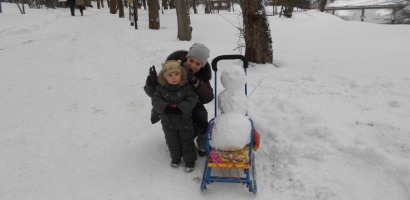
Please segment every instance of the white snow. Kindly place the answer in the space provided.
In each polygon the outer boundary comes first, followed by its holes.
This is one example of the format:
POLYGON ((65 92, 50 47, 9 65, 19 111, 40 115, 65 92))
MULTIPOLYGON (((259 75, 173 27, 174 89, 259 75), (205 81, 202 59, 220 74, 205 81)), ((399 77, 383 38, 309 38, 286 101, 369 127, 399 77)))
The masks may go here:
POLYGON ((241 113, 231 112, 233 113, 227 113, 221 114, 216 117, 214 122, 214 126, 212 130, 212 138, 210 141, 210 145, 214 148, 218 150, 227 151, 233 151, 243 149, 250 142, 251 128, 251 124, 248 117, 241 113))
MULTIPOLYGON (((177 39, 177 24, 175 10, 166 10, 160 16, 161 30, 148 30, 148 11, 139 10, 138 31, 131 27, 129 21, 110 14, 108 9, 87 8, 82 16, 71 17, 69 9, 26 9, 26 15, 20 14, 16 4, 2 3, 3 12, 0 18, 0 200, 98 200, 209 199, 354 200, 410 200, 410 56, 408 38, 410 34, 410 25, 384 25, 361 22, 346 22, 332 15, 314 11, 296 12, 292 19, 269 17, 272 34, 275 66, 258 64, 250 67, 247 74, 249 115, 261 135, 261 145, 255 156, 258 186, 258 194, 254 195, 240 184, 213 183, 202 193, 199 188, 206 158, 199 158, 194 172, 186 173, 182 168, 174 169, 170 167, 170 158, 160 124, 150 125, 151 102, 142 89, 150 66, 159 66, 172 51, 186 49, 196 42, 205 43, 211 50, 210 61, 218 55, 241 53, 236 50, 243 42, 239 40, 240 13, 222 11, 218 14, 192 14, 193 39, 182 42, 177 39)), ((240 61, 222 61, 219 67, 221 72, 225 66, 240 65, 240 61)), ((206 105, 210 119, 214 116, 214 101, 206 105)), ((224 90, 218 81, 218 92, 224 90)))

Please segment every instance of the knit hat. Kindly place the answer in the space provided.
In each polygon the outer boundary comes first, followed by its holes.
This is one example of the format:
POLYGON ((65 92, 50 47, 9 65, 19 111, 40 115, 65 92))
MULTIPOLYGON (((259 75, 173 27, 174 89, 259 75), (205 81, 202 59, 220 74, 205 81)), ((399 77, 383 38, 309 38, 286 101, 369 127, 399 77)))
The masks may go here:
POLYGON ((182 73, 181 72, 181 67, 180 65, 181 61, 179 60, 170 60, 166 61, 166 62, 162 64, 163 68, 162 71, 164 75, 164 77, 167 77, 168 74, 174 72, 182 73))
POLYGON ((210 52, 209 48, 204 45, 205 44, 199 43, 194 43, 190 48, 186 57, 191 57, 191 56, 196 58, 201 61, 202 65, 203 68, 205 64, 206 64, 209 57, 210 52))

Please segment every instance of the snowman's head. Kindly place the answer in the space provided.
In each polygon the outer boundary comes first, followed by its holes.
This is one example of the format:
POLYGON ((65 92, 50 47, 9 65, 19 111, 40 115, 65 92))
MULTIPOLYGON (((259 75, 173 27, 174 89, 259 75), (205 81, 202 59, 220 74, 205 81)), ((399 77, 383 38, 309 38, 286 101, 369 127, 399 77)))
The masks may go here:
POLYGON ((243 89, 243 88, 246 83, 246 78, 245 73, 242 67, 236 66, 232 66, 227 68, 222 72, 221 77, 221 82, 225 89, 228 90, 232 90, 243 89))

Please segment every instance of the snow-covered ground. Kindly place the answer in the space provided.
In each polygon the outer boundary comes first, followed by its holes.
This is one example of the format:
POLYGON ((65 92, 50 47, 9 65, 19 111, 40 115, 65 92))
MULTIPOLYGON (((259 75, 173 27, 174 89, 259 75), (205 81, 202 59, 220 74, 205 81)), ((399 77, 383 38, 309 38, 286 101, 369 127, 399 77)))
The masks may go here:
MULTIPOLYGON (((86 8, 84 16, 71 17, 68 9, 26 9, 26 15, 20 14, 16 4, 3 3, 0 20, 0 200, 61 200, 210 199, 353 200, 409 200, 410 196, 410 55, 408 40, 410 25, 384 25, 344 21, 332 15, 315 11, 297 12, 292 19, 269 17, 273 41, 275 65, 253 65, 248 69, 249 113, 261 135, 261 147, 256 153, 258 194, 254 195, 241 185, 214 183, 205 191, 199 191, 205 158, 199 158, 195 172, 187 173, 181 168, 171 168, 169 155, 160 124, 151 125, 149 118, 151 102, 142 89, 150 66, 155 65, 159 67, 169 53, 181 49, 187 49, 195 42, 205 43, 211 50, 211 60, 218 55, 237 54, 239 13, 192 14, 193 40, 181 42, 177 38, 176 10, 166 10, 161 16, 161 30, 148 30, 147 11, 140 10, 138 30, 131 27, 129 21, 110 14, 107 9, 86 8)), ((220 63, 221 72, 224 67, 241 66, 237 61, 224 61, 220 63)), ((214 115, 213 102, 206 105, 210 118, 214 115)), ((218 82, 219 92, 223 86, 218 82)))

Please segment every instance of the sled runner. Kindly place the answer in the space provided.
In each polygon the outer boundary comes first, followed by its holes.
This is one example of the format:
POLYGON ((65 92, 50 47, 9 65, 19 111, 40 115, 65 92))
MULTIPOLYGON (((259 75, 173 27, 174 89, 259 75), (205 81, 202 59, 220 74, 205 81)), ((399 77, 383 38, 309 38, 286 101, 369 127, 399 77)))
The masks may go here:
MULTIPOLYGON (((257 193, 255 162, 255 157, 254 152, 259 146, 259 135, 254 128, 253 121, 249 119, 251 127, 249 143, 243 149, 235 151, 223 151, 215 149, 209 144, 212 139, 212 131, 215 124, 214 121, 217 116, 218 111, 217 90, 217 65, 218 61, 239 59, 243 61, 243 67, 246 77, 246 70, 248 66, 248 63, 245 57, 241 55, 221 55, 212 60, 212 69, 214 70, 215 84, 214 88, 215 96, 215 117, 209 121, 206 133, 206 144, 207 158, 200 188, 202 192, 207 186, 215 182, 228 183, 241 183, 249 189, 249 192, 257 193)), ((247 84, 245 84, 245 94, 247 97, 247 84)))

